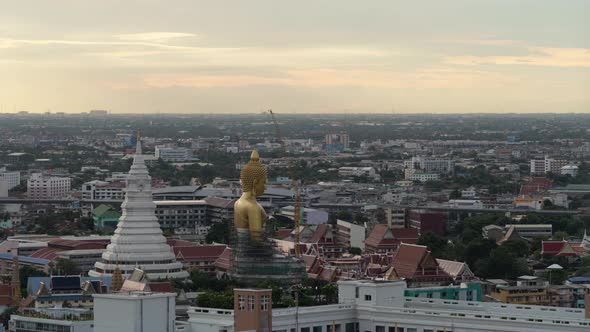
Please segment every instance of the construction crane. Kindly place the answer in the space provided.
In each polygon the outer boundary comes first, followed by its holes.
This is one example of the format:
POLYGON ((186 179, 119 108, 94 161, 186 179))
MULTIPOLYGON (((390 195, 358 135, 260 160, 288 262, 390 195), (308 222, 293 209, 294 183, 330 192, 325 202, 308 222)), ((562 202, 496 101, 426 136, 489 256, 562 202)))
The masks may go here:
MULTIPOLYGON (((288 165, 288 169, 294 191, 294 215, 295 239, 295 256, 300 258, 299 237, 300 215, 301 206, 300 187, 300 182, 296 179, 294 169, 294 161, 295 160, 291 159, 288 165)), ((269 109, 268 112, 271 116, 275 129, 275 134, 281 145, 283 151, 286 155, 287 151, 286 144, 281 133, 279 124, 272 109, 269 109)))

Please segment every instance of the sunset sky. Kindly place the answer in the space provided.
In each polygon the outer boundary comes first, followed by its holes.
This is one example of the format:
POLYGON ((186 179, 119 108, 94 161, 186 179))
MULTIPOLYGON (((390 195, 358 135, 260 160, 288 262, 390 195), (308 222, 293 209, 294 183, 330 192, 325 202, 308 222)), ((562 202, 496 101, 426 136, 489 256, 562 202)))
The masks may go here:
POLYGON ((59 112, 77 113, 95 109, 106 109, 115 113, 219 113, 257 112, 268 107, 286 113, 327 112, 377 112, 381 113, 452 112, 590 112, 590 0, 535 0, 327 1, 288 1, 268 0, 230 1, 72 0, 32 1, 2 1, 0 8, 0 111, 59 112))

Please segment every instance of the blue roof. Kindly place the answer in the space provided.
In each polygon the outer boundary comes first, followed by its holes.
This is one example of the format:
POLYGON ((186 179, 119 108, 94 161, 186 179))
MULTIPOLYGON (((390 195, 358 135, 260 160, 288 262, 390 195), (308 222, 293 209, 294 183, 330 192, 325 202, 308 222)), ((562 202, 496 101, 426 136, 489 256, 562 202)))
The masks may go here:
MULTIPOLYGON (((25 256, 18 256, 18 260, 21 262, 36 264, 45 265, 50 263, 50 260, 25 256)), ((7 259, 12 260, 14 257, 14 255, 6 253, 1 253, 0 255, 0 259, 7 259)))
MULTIPOLYGON (((51 277, 29 277, 27 283, 27 290, 29 294, 34 294, 38 291, 40 283, 43 282, 47 287, 51 287, 51 277)), ((111 276, 105 276, 101 277, 80 277, 80 284, 82 284, 86 281, 101 281, 110 288, 111 282, 111 276)))
POLYGON ((81 290, 81 280, 80 276, 51 276, 51 290, 81 290))
POLYGON ((574 277, 571 277, 567 280, 573 283, 590 283, 590 277, 582 276, 578 276, 574 277))

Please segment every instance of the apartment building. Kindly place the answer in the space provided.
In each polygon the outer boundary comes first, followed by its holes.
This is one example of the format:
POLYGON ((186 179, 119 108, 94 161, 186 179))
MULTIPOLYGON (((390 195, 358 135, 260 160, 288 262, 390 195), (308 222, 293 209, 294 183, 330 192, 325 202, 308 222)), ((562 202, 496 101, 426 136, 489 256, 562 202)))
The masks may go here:
POLYGON ((57 199, 66 197, 71 192, 71 178, 45 175, 41 173, 33 173, 30 177, 27 183, 27 187, 28 197, 32 199, 57 199))

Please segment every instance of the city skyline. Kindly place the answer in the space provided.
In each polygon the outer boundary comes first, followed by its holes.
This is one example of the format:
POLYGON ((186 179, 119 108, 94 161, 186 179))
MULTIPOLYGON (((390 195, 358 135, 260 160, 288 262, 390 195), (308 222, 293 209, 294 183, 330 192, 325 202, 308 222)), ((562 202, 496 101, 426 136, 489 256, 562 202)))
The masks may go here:
POLYGON ((366 3, 347 1, 334 2, 282 3, 263 1, 212 4, 198 1, 177 1, 173 6, 163 1, 90 2, 64 1, 42 3, 23 1, 6 4, 0 14, 4 26, 0 30, 0 104, 0 112, 56 112, 77 113, 106 108, 113 113, 254 113, 269 108, 279 109, 284 113, 447 113, 589 112, 590 101, 587 92, 590 82, 590 11, 583 1, 556 2, 544 1, 474 1, 455 0, 443 2, 421 1, 409 4, 398 1, 381 1, 366 3))

